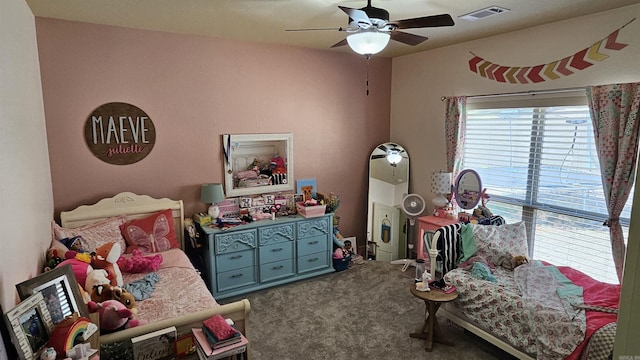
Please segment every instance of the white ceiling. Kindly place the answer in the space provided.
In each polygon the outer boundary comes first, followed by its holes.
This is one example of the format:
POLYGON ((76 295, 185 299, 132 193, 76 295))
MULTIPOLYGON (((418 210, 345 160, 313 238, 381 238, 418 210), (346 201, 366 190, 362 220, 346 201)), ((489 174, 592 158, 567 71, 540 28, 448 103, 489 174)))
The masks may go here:
MULTIPOLYGON (((354 8, 366 7, 366 0, 132 0, 26 0, 35 16, 133 28, 210 36, 253 42, 279 44, 343 52, 351 51, 345 46, 331 49, 332 45, 345 38, 346 34, 336 29, 347 26, 348 16, 339 9, 338 5, 354 8), (284 30, 303 28, 328 28, 336 30, 292 32, 284 30)), ((454 27, 411 29, 405 31, 430 38, 418 46, 409 46, 392 40, 385 50, 376 56, 394 57, 502 33, 639 3, 638 0, 372 0, 372 6, 385 9, 390 12, 390 21, 448 13, 454 18, 454 27), (457 17, 490 6, 499 6, 511 10, 504 13, 475 21, 467 21, 457 17)))

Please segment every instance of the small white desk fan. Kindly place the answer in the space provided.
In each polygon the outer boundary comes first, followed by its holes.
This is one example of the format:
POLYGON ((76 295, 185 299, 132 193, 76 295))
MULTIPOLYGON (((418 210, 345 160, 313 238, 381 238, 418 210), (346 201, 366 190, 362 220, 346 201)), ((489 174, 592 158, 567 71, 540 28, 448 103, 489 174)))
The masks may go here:
MULTIPOLYGON (((407 232, 407 246, 409 251, 413 249, 415 244, 414 236, 412 231, 415 224, 415 220, 422 214, 425 209, 425 201, 419 194, 407 194, 402 201, 401 208, 407 217, 409 225, 407 232)), ((390 263, 395 265, 399 264, 403 265, 402 270, 403 272, 407 270, 409 266, 416 266, 416 259, 412 259, 406 258, 407 259, 394 260, 390 263)), ((408 253, 406 257, 410 257, 408 253)))

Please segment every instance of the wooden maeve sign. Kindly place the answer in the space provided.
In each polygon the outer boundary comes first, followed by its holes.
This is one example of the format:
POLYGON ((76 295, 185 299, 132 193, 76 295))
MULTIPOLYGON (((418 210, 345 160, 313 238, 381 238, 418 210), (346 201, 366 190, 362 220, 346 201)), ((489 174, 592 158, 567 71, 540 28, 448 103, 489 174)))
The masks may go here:
POLYGON ((110 164, 120 165, 133 164, 145 158, 151 151, 155 143, 156 137, 155 128, 152 121, 144 111, 134 105, 118 102, 112 102, 100 106, 93 111, 86 120, 84 131, 85 140, 89 148, 96 157, 110 164))

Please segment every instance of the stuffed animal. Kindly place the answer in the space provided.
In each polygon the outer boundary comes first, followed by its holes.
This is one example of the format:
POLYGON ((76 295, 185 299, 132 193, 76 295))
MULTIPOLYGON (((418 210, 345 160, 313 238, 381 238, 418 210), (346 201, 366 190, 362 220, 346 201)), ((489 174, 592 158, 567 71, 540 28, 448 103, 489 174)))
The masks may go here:
POLYGON ((117 263, 121 253, 121 248, 119 244, 114 242, 110 242, 103 245, 96 249, 95 254, 92 259, 92 266, 96 269, 103 269, 107 271, 111 286, 123 286, 123 280, 121 272, 117 263))
POLYGON ((117 263, 121 271, 131 273, 141 273, 154 272, 158 270, 163 260, 162 254, 158 254, 147 256, 143 255, 143 254, 139 249, 135 249, 130 257, 122 256, 118 259, 117 263))
POLYGON ((113 287, 108 283, 97 285, 91 290, 91 301, 98 303, 103 302, 107 300, 117 300, 120 302, 133 312, 134 314, 137 313, 136 302, 134 296, 125 289, 118 287, 113 287))
POLYGON ((103 269, 94 269, 90 271, 86 278, 84 287, 86 291, 90 294, 92 294, 93 289, 100 285, 107 284, 111 284, 111 280, 108 277, 108 272, 103 269))
POLYGON ((523 255, 517 255, 512 258, 512 265, 513 269, 514 269, 521 265, 530 263, 527 257, 523 255))
POLYGON ((133 312, 120 302, 116 300, 107 300, 101 303, 98 303, 91 301, 87 304, 90 312, 98 312, 100 321, 100 330, 102 334, 113 332, 127 328, 130 328, 142 325, 142 321, 133 318, 133 312))
POLYGON ((49 271, 53 269, 59 265, 60 263, 64 261, 63 254, 60 253, 59 249, 54 248, 50 248, 47 252, 46 254, 46 258, 45 265, 43 269, 43 272, 49 271))
POLYGON ((87 289, 86 285, 86 281, 89 274, 94 270, 91 265, 83 261, 73 258, 67 259, 61 262, 57 267, 63 266, 69 264, 71 267, 77 281, 83 288, 87 289))

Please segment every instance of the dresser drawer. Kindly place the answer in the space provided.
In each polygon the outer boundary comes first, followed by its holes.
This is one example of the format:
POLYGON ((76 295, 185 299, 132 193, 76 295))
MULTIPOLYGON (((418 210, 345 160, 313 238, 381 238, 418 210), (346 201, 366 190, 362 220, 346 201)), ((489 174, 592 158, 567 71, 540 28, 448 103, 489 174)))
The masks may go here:
POLYGON ((293 258, 283 260, 279 261, 261 265, 260 270, 260 281, 262 282, 274 280, 294 275, 293 264, 293 258))
POLYGON ((319 235, 326 235, 330 234, 331 230, 330 221, 331 217, 324 217, 322 218, 305 220, 301 221, 297 224, 297 238, 299 239, 318 236, 319 235))
POLYGON ((284 242, 290 242, 294 240, 294 224, 279 224, 281 225, 270 226, 258 229, 258 233, 259 245, 261 246, 279 243, 284 242))
POLYGON ((313 271, 323 268, 329 267, 328 256, 326 252, 321 252, 298 257, 298 273, 302 273, 306 272, 313 271))
POLYGON ((256 277, 255 271, 255 267, 251 266, 253 267, 248 267, 225 272, 217 272, 217 288, 218 292, 230 290, 236 288, 254 284, 257 282, 256 277))
POLYGON ((248 231, 241 231, 223 234, 219 234, 215 236, 215 240, 216 254, 218 255, 233 252, 255 249, 257 245, 256 233, 253 229, 248 231))
POLYGON ((328 251, 328 239, 326 235, 322 235, 314 237, 302 239, 298 240, 297 244, 298 250, 297 255, 300 256, 306 255, 319 252, 324 252, 328 251))
POLYGON ((233 252, 220 255, 216 258, 216 266, 218 272, 222 272, 237 269, 253 266, 255 265, 255 250, 245 250, 243 251, 233 252))
POLYGON ((288 243, 279 243, 271 245, 263 246, 259 248, 260 259, 260 263, 263 264, 269 263, 286 259, 293 259, 293 242, 289 241, 288 243))

